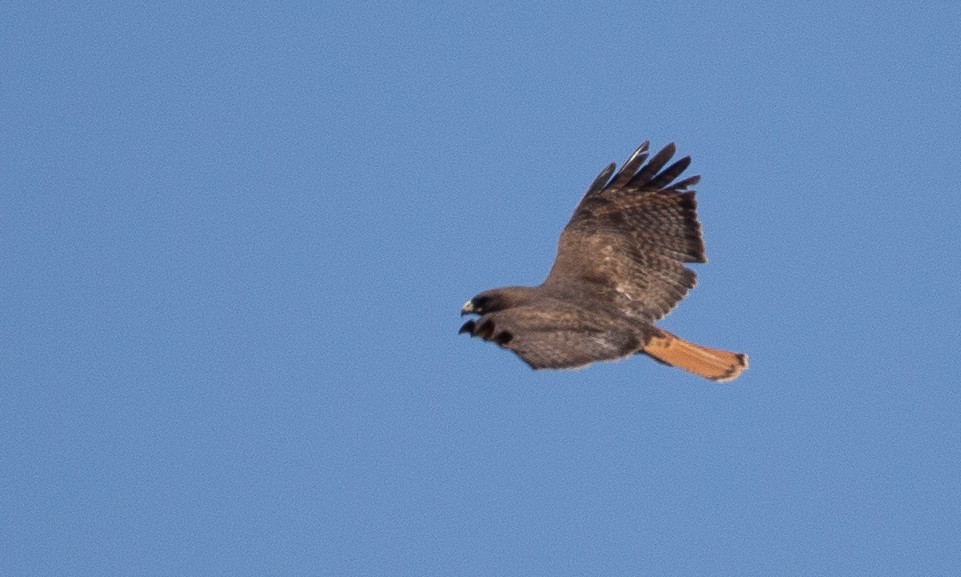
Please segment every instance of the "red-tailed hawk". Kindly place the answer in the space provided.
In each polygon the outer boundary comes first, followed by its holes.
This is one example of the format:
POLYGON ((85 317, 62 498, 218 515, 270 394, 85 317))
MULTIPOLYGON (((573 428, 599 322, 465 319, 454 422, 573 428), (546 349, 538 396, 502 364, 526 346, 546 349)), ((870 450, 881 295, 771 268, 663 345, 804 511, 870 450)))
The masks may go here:
POLYGON ((508 287, 483 291, 465 304, 460 314, 479 314, 480 318, 467 321, 460 330, 512 350, 533 368, 568 368, 644 353, 661 362, 715 381, 732 380, 748 367, 746 355, 692 344, 652 324, 663 317, 695 286, 696 276, 684 263, 706 263, 700 225, 696 212, 695 191, 688 189, 700 180, 696 175, 674 183, 691 162, 687 156, 664 168, 677 150, 672 142, 647 162, 649 142, 644 142, 614 176, 615 163, 608 165, 593 182, 560 236, 556 260, 545 281, 538 287, 508 287))

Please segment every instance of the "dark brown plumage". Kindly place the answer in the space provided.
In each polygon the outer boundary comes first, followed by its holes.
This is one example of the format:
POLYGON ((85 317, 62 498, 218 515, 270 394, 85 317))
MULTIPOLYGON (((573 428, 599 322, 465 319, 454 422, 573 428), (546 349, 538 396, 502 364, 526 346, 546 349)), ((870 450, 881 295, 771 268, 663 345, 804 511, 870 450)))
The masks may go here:
POLYGON ((534 369, 580 367, 595 361, 615 359, 642 352, 660 361, 717 381, 732 379, 747 368, 747 356, 692 344, 652 325, 675 306, 695 284, 697 275, 683 264, 706 262, 694 191, 688 189, 701 178, 696 175, 674 183, 692 161, 686 156, 665 168, 677 149, 671 143, 648 160, 648 141, 637 149, 615 175, 615 163, 606 167, 590 186, 561 235, 556 259, 545 281, 538 287, 508 287, 481 292, 465 304, 460 314, 479 314, 480 318, 467 321, 460 330, 512 350, 534 369))

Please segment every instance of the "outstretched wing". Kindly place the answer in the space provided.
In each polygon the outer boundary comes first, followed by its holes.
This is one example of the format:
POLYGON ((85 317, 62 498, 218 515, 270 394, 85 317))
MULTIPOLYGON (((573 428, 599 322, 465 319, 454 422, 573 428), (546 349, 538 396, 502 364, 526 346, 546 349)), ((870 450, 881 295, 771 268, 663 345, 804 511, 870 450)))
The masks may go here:
POLYGON ((611 164, 597 177, 579 204, 559 240, 557 258, 543 286, 566 293, 575 292, 610 301, 625 315, 650 323, 666 315, 696 284, 696 274, 683 265, 689 262, 706 262, 700 224, 696 212, 695 191, 687 189, 699 181, 699 175, 673 182, 690 165, 690 157, 685 157, 664 168, 677 150, 671 143, 647 161, 649 142, 644 142, 613 177, 615 165, 611 164))
POLYGON ((468 321, 460 328, 460 333, 466 332, 497 344, 513 351, 533 369, 549 368, 553 369, 579 367, 596 361, 616 359, 637 352, 646 340, 641 330, 614 319, 608 319, 571 305, 551 299, 544 299, 541 303, 516 307, 484 315, 477 319, 468 321))

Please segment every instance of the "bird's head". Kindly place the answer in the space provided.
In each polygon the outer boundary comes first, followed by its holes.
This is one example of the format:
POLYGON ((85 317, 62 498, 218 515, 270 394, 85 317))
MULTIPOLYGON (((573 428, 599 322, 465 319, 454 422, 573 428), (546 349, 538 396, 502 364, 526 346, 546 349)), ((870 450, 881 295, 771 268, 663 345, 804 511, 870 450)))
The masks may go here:
POLYGON ((482 315, 496 312, 522 304, 530 295, 533 289, 528 287, 507 287, 503 288, 488 290, 480 293, 465 303, 461 310, 461 315, 474 314, 482 315))
POLYGON ((496 300, 487 294, 481 293, 466 302, 461 309, 460 314, 462 316, 470 314, 475 314, 482 315, 493 311, 491 310, 496 300))

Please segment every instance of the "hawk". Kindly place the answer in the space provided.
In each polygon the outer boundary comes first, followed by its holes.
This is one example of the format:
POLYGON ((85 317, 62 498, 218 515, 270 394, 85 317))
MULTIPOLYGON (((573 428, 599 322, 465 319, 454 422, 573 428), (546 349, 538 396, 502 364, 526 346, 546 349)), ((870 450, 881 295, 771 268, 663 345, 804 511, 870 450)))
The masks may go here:
POLYGON ((736 378, 748 365, 746 355, 693 344, 655 326, 696 284, 696 274, 683 263, 706 263, 693 186, 701 179, 697 175, 675 182, 692 161, 688 155, 664 168, 677 151, 673 142, 649 159, 649 142, 644 142, 615 174, 616 165, 612 162, 593 181, 559 238, 556 260, 542 285, 534 287, 516 286, 486 290, 464 304, 460 315, 475 314, 480 318, 469 320, 458 331, 493 342, 514 352, 533 369, 559 369, 581 367, 596 361, 612 360, 643 353, 660 362, 717 382, 736 378))

